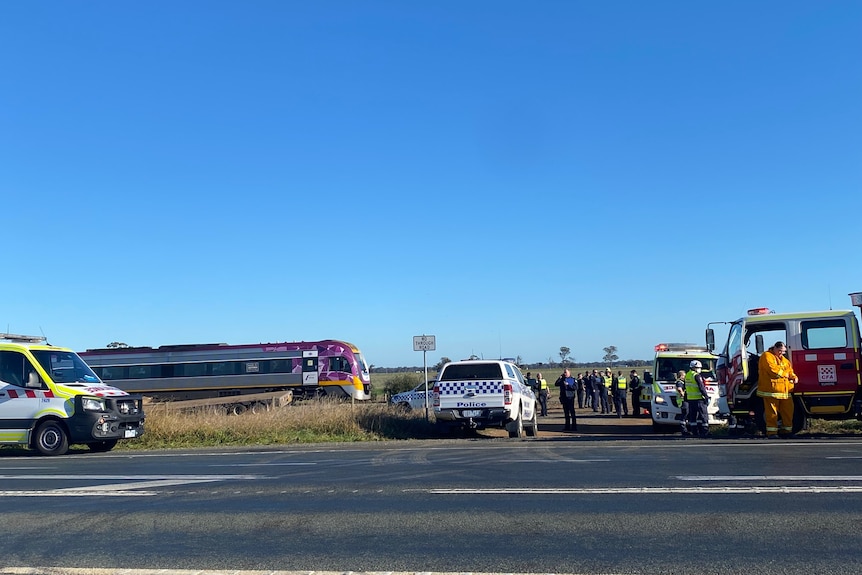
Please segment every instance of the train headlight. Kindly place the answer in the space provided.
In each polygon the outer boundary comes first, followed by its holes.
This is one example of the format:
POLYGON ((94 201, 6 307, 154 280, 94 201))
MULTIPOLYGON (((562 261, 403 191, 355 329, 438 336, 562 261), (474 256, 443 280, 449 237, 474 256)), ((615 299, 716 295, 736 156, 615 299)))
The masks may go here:
POLYGON ((82 406, 84 410, 89 411, 93 411, 102 412, 106 411, 105 401, 100 398, 96 398, 86 397, 82 399, 82 406))

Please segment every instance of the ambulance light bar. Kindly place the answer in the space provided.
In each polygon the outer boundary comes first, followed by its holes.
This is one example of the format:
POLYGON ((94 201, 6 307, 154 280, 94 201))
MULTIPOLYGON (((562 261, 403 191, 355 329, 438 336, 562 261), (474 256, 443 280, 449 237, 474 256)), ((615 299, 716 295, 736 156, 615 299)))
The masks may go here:
POLYGON ((8 333, 0 333, 0 340, 4 340, 17 342, 28 343, 42 343, 48 340, 43 336, 33 336, 23 335, 8 333))
POLYGON ((699 350, 703 347, 693 343, 661 343, 654 346, 654 350, 657 352, 666 351, 674 351, 695 350, 699 350))
POLYGON ((758 315, 765 315, 774 313, 775 312, 765 307, 760 308, 754 308, 747 310, 747 315, 751 316, 758 315))

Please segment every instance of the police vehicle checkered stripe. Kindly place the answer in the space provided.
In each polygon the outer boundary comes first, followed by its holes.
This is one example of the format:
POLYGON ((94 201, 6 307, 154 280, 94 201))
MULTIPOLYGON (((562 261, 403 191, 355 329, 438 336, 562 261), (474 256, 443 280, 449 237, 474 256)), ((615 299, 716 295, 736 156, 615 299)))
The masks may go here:
POLYGON ((496 393, 502 393, 501 389, 502 381, 476 381, 472 382, 459 381, 455 382, 439 382, 437 385, 441 395, 462 395, 469 388, 474 391, 477 395, 496 393))
POLYGON ((425 394, 425 391, 418 392, 413 391, 409 392, 403 392, 392 396, 392 401, 409 401, 413 399, 424 398, 425 394))

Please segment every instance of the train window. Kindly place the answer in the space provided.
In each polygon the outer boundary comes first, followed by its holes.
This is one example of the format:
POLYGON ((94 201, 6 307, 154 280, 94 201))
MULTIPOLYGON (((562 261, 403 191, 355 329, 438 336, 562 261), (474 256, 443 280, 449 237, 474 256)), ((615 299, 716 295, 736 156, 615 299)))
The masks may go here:
POLYGON ((122 367, 103 367, 98 369, 102 370, 99 373, 97 370, 97 374, 102 380, 106 381, 111 380, 126 379, 125 372, 126 368, 122 367))
POLYGON ((352 371, 352 367, 349 361, 345 358, 341 356, 335 357, 329 357, 329 371, 337 371, 351 373, 352 371))
POLYGON ((130 379, 143 379, 147 378, 158 377, 161 366, 155 365, 142 365, 140 366, 131 366, 128 368, 129 372, 128 377, 130 379))
POLYGON ((189 363, 187 364, 179 364, 175 366, 175 372, 178 376, 193 377, 206 375, 206 364, 202 363, 189 363))
POLYGON ((281 359, 277 360, 269 360, 269 373, 288 373, 292 372, 292 360, 286 359, 281 359))
POLYGON ((844 319, 835 319, 833 320, 803 321, 801 324, 802 340, 803 348, 812 350, 819 349, 844 348, 847 347, 847 333, 844 319))
POLYGON ((236 369, 235 362, 215 362, 210 365, 210 371, 211 375, 216 376, 232 375, 236 373, 236 369))

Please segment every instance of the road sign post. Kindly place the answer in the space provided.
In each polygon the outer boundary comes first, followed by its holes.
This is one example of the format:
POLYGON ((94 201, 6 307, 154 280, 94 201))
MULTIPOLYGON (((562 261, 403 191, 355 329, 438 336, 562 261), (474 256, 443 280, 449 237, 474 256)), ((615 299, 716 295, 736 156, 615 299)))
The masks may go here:
POLYGON ((428 384, 427 361, 427 351, 432 351, 436 350, 436 337, 432 335, 413 336, 413 347, 414 351, 423 351, 423 359, 425 398, 425 413, 426 421, 430 421, 429 406, 428 384))

